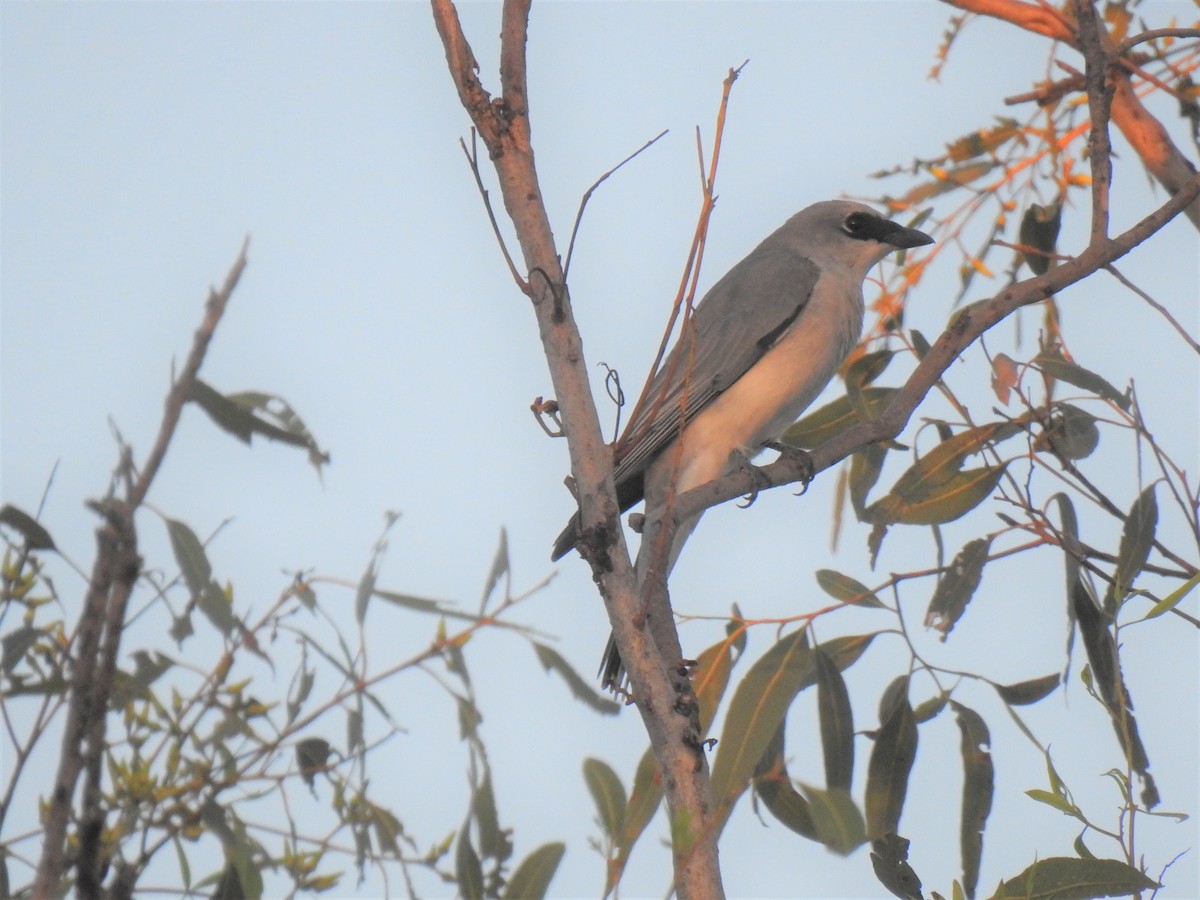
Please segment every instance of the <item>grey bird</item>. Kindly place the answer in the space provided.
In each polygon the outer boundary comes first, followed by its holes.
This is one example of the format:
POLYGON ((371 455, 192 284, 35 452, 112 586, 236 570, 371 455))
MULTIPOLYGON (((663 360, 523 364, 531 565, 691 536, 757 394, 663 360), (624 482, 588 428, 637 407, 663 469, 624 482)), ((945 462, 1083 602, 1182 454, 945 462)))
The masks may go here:
MULTIPOLYGON (((790 218, 720 279, 695 306, 691 321, 655 376, 645 401, 634 413, 614 448, 614 475, 618 502, 622 513, 645 498, 646 533, 674 497, 731 472, 782 434, 821 393, 860 338, 864 316, 862 284, 869 270, 891 252, 933 243, 926 233, 894 223, 859 202, 834 200, 815 203, 790 218)), ((580 538, 578 513, 554 542, 553 561, 572 550, 580 538)), ((605 688, 621 682, 622 666, 611 639, 602 674, 605 688)), ((673 566, 683 544, 700 518, 680 523, 667 560, 673 566)), ((637 559, 641 579, 652 555, 644 545, 637 559)))

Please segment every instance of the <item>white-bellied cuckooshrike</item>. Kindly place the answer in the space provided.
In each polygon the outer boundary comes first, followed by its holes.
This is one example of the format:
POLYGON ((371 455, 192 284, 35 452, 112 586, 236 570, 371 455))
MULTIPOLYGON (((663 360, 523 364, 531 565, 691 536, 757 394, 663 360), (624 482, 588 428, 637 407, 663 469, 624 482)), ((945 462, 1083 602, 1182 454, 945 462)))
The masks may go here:
MULTIPOLYGON (((933 243, 926 233, 891 222, 861 203, 837 200, 815 203, 790 218, 720 279, 695 306, 690 322, 657 373, 644 403, 636 410, 614 448, 614 479, 622 513, 645 498, 646 534, 674 497, 732 471, 782 434, 823 390, 861 337, 864 315, 862 284, 870 268, 894 251, 933 243)), ((557 538, 552 558, 557 561, 580 540, 578 514, 557 538)), ((611 638, 602 677, 606 688, 621 680, 623 667, 611 638)), ((700 515, 679 525, 666 563, 671 567, 700 515)), ((641 581, 653 555, 644 538, 637 565, 641 581)))

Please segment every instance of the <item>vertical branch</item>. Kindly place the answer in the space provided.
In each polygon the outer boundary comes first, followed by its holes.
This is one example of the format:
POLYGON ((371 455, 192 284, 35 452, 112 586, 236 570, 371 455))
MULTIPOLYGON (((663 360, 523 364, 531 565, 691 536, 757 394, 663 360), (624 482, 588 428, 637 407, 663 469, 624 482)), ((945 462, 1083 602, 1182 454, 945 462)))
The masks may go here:
POLYGON ((37 897, 57 895, 66 874, 65 842, 75 789, 81 772, 86 772, 80 820, 77 890, 84 897, 100 895, 101 845, 104 817, 101 787, 107 713, 128 601, 140 570, 134 515, 145 498, 161 466, 216 329, 246 265, 247 241, 243 246, 220 291, 210 291, 204 317, 195 334, 190 354, 168 393, 157 439, 138 478, 131 484, 125 501, 110 497, 90 505, 106 519, 97 532, 97 554, 79 622, 67 713, 58 770, 47 810, 42 855, 39 861, 32 894, 37 897))
POLYGON ((1085 82, 1091 123, 1088 139, 1092 200, 1091 243, 1102 241, 1108 237, 1109 197, 1112 176, 1111 145, 1108 129, 1114 88, 1109 73, 1109 58, 1105 48, 1107 35, 1097 15, 1092 0, 1075 0, 1074 5, 1077 18, 1079 48, 1085 59, 1085 82))
POLYGON ((501 16, 501 102, 493 102, 476 75, 475 60, 451 0, 431 0, 432 13, 459 97, 490 152, 504 204, 514 226, 526 266, 532 304, 566 436, 580 513, 581 553, 591 567, 637 695, 637 704, 657 759, 670 812, 675 850, 675 889, 680 898, 722 896, 709 793, 708 768, 692 724, 694 719, 678 710, 682 699, 668 674, 665 656, 649 631, 637 591, 637 581, 620 526, 612 473, 612 454, 603 437, 568 290, 542 198, 531 146, 525 56, 529 0, 506 0, 501 16))

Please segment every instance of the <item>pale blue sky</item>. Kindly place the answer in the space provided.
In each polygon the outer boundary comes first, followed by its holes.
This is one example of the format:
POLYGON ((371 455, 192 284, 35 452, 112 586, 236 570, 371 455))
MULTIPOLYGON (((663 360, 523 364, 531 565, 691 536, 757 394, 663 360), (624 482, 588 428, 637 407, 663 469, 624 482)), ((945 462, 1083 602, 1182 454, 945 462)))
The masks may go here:
MULTIPOLYGON (((60 465, 42 517, 67 556, 88 568, 94 523, 81 502, 102 492, 116 460, 108 416, 143 459, 152 441, 173 360, 183 359, 208 286, 220 282, 248 233, 250 264, 203 372, 218 390, 265 389, 285 396, 333 455, 321 486, 300 454, 271 444, 244 448, 189 408, 150 502, 205 535, 232 517, 209 551, 219 578, 234 580, 239 601, 264 610, 297 567, 357 579, 389 508, 402 511, 380 579, 387 588, 475 604, 502 525, 507 528, 517 590, 559 573, 516 617, 558 637, 557 649, 589 676, 608 630, 585 566, 573 556, 552 567, 548 547, 570 510, 564 444, 546 439, 527 407, 551 390, 527 302, 511 284, 457 141, 468 132, 426 4, 6 4, 1 5, 0 350, 3 501, 35 510, 54 462, 60 465)), ((926 79, 950 9, 933 2, 551 3, 534 7, 529 48, 533 135, 547 206, 563 253, 581 194, 600 174, 665 127, 671 133, 593 196, 575 253, 570 284, 590 363, 613 364, 635 390, 657 343, 698 209, 694 127, 708 140, 727 68, 751 60, 733 92, 702 285, 707 285, 794 211, 820 198, 880 194, 869 172, 941 153, 945 142, 1004 115, 1003 99, 1045 75, 1046 43, 991 21, 974 22, 955 47, 940 84, 926 79)), ((604 874, 585 837, 597 831, 578 765, 587 754, 608 760, 628 783, 645 742, 636 714, 600 720, 547 680, 519 638, 494 633, 470 646, 504 825, 515 826, 518 858, 549 839, 569 841, 554 896, 597 896, 604 874)), ((695 614, 790 615, 823 604, 811 572, 831 565, 867 581, 931 562, 928 538, 892 535, 873 575, 857 528, 829 555, 832 473, 799 500, 784 491, 709 513, 679 562, 675 606, 695 614)), ((1064 320, 1078 358, 1120 385, 1135 377, 1150 425, 1185 465, 1197 462, 1198 370, 1160 319, 1109 283, 1095 281, 1063 294, 1064 320)), ((1013 682, 1062 668, 1061 561, 1046 553, 989 567, 979 600, 945 646, 921 632, 914 639, 940 660, 1013 682)), ((408 829, 431 844, 460 824, 465 760, 449 703, 419 674, 396 681, 393 714, 406 729, 375 757, 377 780, 408 829)), ((1163 686, 1197 683, 1196 636, 1168 617, 1129 634, 1127 672, 1166 809, 1197 812, 1197 714, 1163 686)), ((865 849, 844 861, 755 816, 744 802, 722 847, 729 896, 867 897, 880 895, 865 849)), ((1039 762, 993 698, 968 693, 993 728, 999 793, 986 840, 981 891, 1042 855, 1070 855, 1075 823, 1023 798, 1025 788, 1045 787, 1039 762)), ((946 716, 925 728, 902 827, 927 888, 946 892, 957 873, 958 730, 946 716)), ((1028 715, 1098 819, 1110 823, 1113 796, 1100 774, 1118 761, 1110 728, 1078 684, 1028 715)), ((1181 219, 1120 267, 1197 333, 1197 234, 1181 219)), ((1146 820, 1142 846, 1159 862, 1188 847, 1163 897, 1196 894, 1196 819, 1180 827, 1146 820)), ((847 676, 859 725, 871 728, 880 686, 903 669, 901 647, 881 645, 847 676)), ((371 609, 374 658, 402 658, 428 642, 434 623, 371 609)), ((1161 202, 1120 140, 1113 228, 1127 227, 1161 202)), ((636 852, 624 896, 660 896, 668 884, 661 819, 636 852)), ((949 265, 913 295, 909 322, 933 337, 948 316, 957 278, 949 265)), ((499 6, 468 3, 460 11, 487 85, 495 87, 499 6)), ((797 777, 821 782, 811 699, 797 704, 788 735, 797 777)), ((993 405, 975 349, 950 376, 984 415, 993 405)), ((146 559, 168 569, 172 559, 159 523, 149 512, 139 520, 146 559)), ((324 590, 320 601, 352 630, 353 591, 324 590)), ((718 639, 718 623, 685 626, 683 645, 694 652, 718 639)), ((71 618, 84 586, 64 566, 54 576, 71 618)), ((1081 194, 1063 240, 1077 250, 1087 208, 1081 194)), ((265 695, 284 692, 290 672, 255 671, 265 695)), ((945 529, 950 550, 995 519, 945 529)), ((831 626, 850 634, 884 625, 866 614, 831 626)), ((1116 531, 1083 509, 1085 527, 1113 543, 1116 531)), ((45 793, 52 741, 27 797, 45 793)), ((915 591, 904 608, 918 633, 925 601, 915 591)), ((200 633, 184 650, 198 660, 217 645, 200 633)), ((147 883, 171 883, 175 861, 166 857, 147 883)), ((1182 136, 1169 100, 1152 107, 1182 136)), ((772 640, 763 628, 751 635, 755 653, 772 640)), ((977 279, 968 300, 986 296, 992 283, 977 279)), ((332 720, 321 734, 338 743, 342 722, 332 720)), ((1023 319, 1027 352, 1039 321, 1023 319)), ((164 624, 148 615, 138 640, 164 624)), ((1166 2, 1145 12, 1166 21, 1166 2)), ((1002 326, 992 350, 1014 336, 1002 326)))

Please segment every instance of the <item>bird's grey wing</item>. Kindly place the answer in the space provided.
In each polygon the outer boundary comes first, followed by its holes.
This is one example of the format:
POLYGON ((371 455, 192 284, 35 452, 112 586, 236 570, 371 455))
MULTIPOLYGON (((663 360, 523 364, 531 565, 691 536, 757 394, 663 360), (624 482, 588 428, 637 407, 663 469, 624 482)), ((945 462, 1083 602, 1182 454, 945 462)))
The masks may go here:
POLYGON ((804 309, 821 272, 816 264, 790 248, 763 243, 719 280, 696 306, 692 318, 694 341, 681 336, 660 368, 643 407, 634 414, 617 445, 615 477, 618 487, 641 474, 655 457, 679 435, 684 426, 749 369, 773 346, 804 309))

